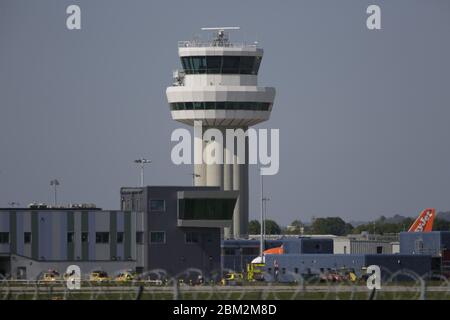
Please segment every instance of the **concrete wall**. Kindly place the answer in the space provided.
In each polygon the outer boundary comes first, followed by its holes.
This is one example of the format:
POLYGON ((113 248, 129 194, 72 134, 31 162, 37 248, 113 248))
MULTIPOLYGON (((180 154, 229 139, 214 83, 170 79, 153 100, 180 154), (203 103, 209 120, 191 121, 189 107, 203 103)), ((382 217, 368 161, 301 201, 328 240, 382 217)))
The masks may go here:
POLYGON ((334 247, 333 252, 336 254, 378 254, 378 250, 381 249, 381 254, 389 254, 393 253, 391 243, 387 241, 360 240, 352 239, 345 237, 339 237, 333 239, 333 245, 334 247))
POLYGON ((432 231, 434 232, 404 232, 400 233, 400 252, 403 254, 429 254, 433 256, 441 256, 441 250, 450 249, 450 232, 432 231))

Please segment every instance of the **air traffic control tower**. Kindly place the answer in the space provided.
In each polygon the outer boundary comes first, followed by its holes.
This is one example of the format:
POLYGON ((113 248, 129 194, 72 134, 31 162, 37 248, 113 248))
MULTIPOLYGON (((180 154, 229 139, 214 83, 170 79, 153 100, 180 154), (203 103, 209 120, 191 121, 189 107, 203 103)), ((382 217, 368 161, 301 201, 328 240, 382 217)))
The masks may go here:
MULTIPOLYGON (((223 143, 217 147, 222 148, 224 157, 229 154, 233 159, 233 164, 194 164, 194 186, 218 186, 226 190, 232 190, 239 191, 239 196, 233 216, 232 230, 225 230, 225 237, 231 235, 235 238, 245 237, 248 233, 249 211, 249 194, 248 161, 243 164, 241 159, 238 164, 236 146, 231 151, 225 147, 225 129, 241 129, 245 131, 251 126, 269 119, 275 96, 275 89, 271 87, 264 87, 258 86, 258 72, 264 51, 255 44, 232 43, 229 39, 228 31, 240 29, 236 27, 224 27, 222 28, 205 28, 201 30, 213 32, 211 40, 206 42, 197 40, 179 42, 178 49, 183 69, 174 72, 174 84, 166 89, 166 93, 173 119, 192 126, 197 125, 201 120, 203 130, 214 128, 220 130, 223 134, 223 143)), ((210 143, 221 143, 213 139, 202 139, 201 143, 195 144, 205 150, 210 143)), ((248 158, 248 139, 245 144, 246 161, 248 158)))

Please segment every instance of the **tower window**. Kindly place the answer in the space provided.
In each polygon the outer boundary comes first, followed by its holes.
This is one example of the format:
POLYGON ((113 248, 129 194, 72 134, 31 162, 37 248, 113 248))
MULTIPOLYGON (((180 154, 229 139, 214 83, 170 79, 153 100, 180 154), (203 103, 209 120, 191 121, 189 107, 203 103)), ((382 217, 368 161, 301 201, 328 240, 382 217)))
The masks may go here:
POLYGON ((189 56, 185 57, 181 57, 181 63, 186 74, 244 74, 257 75, 262 57, 258 56, 189 56))

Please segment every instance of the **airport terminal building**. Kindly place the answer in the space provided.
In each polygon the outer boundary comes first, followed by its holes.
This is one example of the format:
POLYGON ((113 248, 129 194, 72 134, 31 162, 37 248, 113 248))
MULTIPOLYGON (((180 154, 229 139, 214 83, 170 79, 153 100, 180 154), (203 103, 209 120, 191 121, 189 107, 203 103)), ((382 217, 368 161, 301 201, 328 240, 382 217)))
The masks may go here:
POLYGON ((208 187, 147 187, 143 188, 121 188, 121 211, 109 211, 91 207, 54 208, 43 206, 34 206, 30 208, 12 208, 0 209, 0 274, 7 275, 21 279, 36 279, 47 270, 52 269, 63 273, 70 264, 79 265, 84 275, 94 270, 103 270, 112 275, 117 272, 130 269, 141 272, 157 269, 164 269, 170 277, 191 268, 199 269, 206 275, 220 271, 220 251, 221 229, 231 225, 233 211, 237 198, 236 191, 222 191, 218 188, 208 187))

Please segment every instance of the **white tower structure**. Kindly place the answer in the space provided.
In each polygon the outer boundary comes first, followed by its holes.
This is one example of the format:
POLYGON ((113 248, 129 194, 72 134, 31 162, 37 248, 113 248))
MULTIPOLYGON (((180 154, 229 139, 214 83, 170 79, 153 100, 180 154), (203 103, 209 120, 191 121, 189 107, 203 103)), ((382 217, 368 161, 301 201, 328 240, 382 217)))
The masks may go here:
MULTIPOLYGON (((219 146, 223 151, 223 155, 233 155, 233 164, 194 164, 194 180, 195 186, 218 186, 225 190, 234 190, 239 191, 239 198, 234 211, 232 229, 225 232, 237 238, 246 236, 248 232, 249 208, 248 153, 248 139, 246 139, 245 149, 246 159, 245 164, 238 164, 236 147, 232 150, 228 150, 225 145, 225 129, 241 129, 245 131, 251 126, 269 119, 275 96, 275 89, 271 87, 264 87, 258 86, 258 72, 264 51, 255 44, 233 43, 229 41, 228 30, 238 30, 238 27, 221 27, 219 28, 202 28, 213 32, 213 37, 210 41, 204 42, 197 40, 179 42, 178 51, 183 69, 174 72, 175 83, 166 89, 166 93, 173 119, 192 126, 197 125, 200 120, 204 131, 210 128, 219 129, 223 134, 223 144, 219 146)), ((208 141, 202 138, 202 142, 196 144, 204 150, 211 143, 217 144, 221 142, 212 139, 208 141)))

